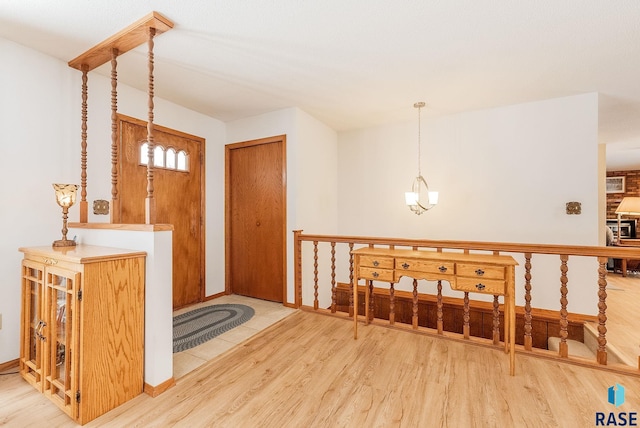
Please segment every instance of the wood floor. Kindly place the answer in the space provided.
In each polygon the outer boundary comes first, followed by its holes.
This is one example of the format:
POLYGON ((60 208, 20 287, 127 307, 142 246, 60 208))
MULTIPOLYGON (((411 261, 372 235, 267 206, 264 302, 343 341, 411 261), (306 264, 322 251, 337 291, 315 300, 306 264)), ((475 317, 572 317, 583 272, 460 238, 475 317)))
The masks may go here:
MULTIPOLYGON (((640 379, 517 354, 515 377, 508 376, 508 357, 503 351, 399 331, 373 325, 360 327, 358 340, 353 339, 352 323, 338 318, 301 311, 297 311, 283 320, 179 379, 177 385, 156 398, 142 395, 89 423, 86 427, 386 427, 582 427, 595 426, 595 412, 640 412, 640 379), (617 382, 626 388, 626 402, 617 408, 607 402, 607 389, 617 382)), ((17 375, 0 376, 0 424, 12 427, 71 427, 76 425, 17 375)))

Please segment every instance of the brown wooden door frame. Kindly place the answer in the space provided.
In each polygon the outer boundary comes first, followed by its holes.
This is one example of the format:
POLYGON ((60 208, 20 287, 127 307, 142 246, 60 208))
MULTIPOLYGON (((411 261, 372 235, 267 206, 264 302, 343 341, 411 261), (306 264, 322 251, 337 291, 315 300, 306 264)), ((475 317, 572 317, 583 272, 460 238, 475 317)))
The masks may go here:
MULTIPOLYGON (((155 130, 197 142, 200 149, 200 212, 201 212, 199 241, 200 251, 200 302, 204 301, 206 297, 206 214, 205 172, 206 168, 205 159, 206 140, 204 138, 166 127, 158 125, 154 123, 154 130, 155 130)), ((117 164, 118 172, 118 177, 122 177, 122 157, 126 155, 123 145, 121 131, 121 122, 129 122, 141 126, 147 126, 147 122, 143 120, 117 113, 117 124, 119 155, 117 164)), ((121 179, 118 179, 117 186, 118 195, 120 194, 122 184, 121 179)), ((117 212, 113 222, 120 222, 120 212, 117 212)), ((171 256, 175 259, 175 253, 171 256)), ((137 156, 137 153, 133 155, 137 156)))
POLYGON ((231 213, 230 194, 231 190, 230 173, 230 154, 231 150, 239 149, 264 144, 269 144, 282 142, 282 175, 283 179, 282 198, 282 207, 284 218, 282 229, 283 252, 282 256, 283 264, 282 268, 283 270, 283 304, 287 303, 287 234, 286 230, 287 226, 286 177, 286 134, 258 139, 225 145, 225 253, 225 294, 232 294, 231 273, 231 266, 229 257, 231 256, 231 244, 233 237, 231 233, 231 213))

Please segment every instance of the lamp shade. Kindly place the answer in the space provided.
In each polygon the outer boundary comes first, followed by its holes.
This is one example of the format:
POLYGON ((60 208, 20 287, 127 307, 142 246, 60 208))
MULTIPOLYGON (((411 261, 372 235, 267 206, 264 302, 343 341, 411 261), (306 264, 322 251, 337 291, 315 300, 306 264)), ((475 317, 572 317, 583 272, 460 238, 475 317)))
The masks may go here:
POLYGON ((640 215, 640 197, 624 197, 620 204, 617 208, 615 212, 616 214, 627 215, 640 215))
POLYGON ((78 185, 70 184, 53 184, 55 191, 56 196, 56 200, 59 205, 64 208, 68 208, 72 206, 75 202, 76 196, 76 192, 78 188, 78 185))

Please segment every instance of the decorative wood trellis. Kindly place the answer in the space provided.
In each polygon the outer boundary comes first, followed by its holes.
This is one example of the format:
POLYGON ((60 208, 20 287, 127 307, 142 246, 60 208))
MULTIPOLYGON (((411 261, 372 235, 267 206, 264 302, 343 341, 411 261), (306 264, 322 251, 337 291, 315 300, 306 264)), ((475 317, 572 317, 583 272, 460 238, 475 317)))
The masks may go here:
POLYGON ((154 104, 154 52, 154 37, 173 28, 173 24, 169 19, 154 11, 111 37, 105 40, 69 62, 69 66, 82 71, 82 77, 81 178, 80 223, 88 223, 87 182, 87 90, 88 72, 110 61, 111 65, 111 112, 112 128, 111 139, 112 143, 111 152, 112 161, 111 178, 112 184, 111 223, 118 223, 120 219, 120 207, 118 195, 118 169, 119 153, 117 141, 117 57, 146 42, 148 46, 148 132, 147 193, 145 201, 145 220, 147 224, 156 224, 156 202, 154 196, 154 138, 153 134, 154 104))

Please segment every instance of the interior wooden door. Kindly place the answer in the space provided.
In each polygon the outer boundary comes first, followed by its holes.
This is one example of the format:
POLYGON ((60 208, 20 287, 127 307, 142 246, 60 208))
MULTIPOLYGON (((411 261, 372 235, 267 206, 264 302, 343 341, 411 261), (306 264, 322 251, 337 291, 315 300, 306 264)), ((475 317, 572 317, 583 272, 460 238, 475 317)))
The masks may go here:
POLYGON ((286 292, 286 192, 285 135, 233 144, 226 147, 226 292, 279 302, 283 302, 286 292))
MULTIPOLYGON (((204 157, 204 139, 166 128, 154 125, 154 140, 157 150, 154 155, 154 197, 156 198, 157 224, 173 224, 173 305, 174 309, 203 301, 204 297, 205 272, 204 259, 204 168, 201 161, 204 157)), ((118 114, 118 134, 120 138, 120 173, 119 177, 120 223, 145 224, 145 203, 147 180, 147 166, 141 160, 141 146, 146 142, 147 134, 146 122, 118 114)))

